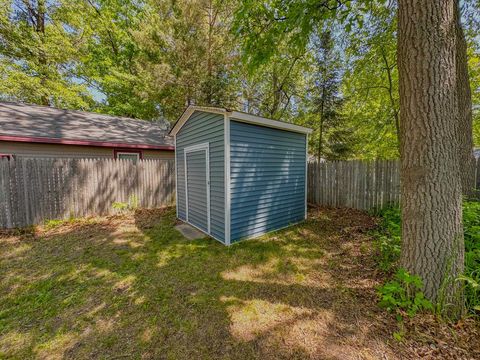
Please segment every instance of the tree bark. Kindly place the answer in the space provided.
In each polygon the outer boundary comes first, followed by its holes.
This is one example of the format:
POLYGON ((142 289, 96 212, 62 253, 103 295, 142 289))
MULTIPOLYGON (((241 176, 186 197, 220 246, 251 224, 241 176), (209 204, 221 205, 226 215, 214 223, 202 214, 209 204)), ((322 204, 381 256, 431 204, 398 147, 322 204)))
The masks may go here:
POLYGON ((397 108, 393 94, 394 92, 393 88, 392 69, 393 66, 389 64, 387 56, 385 51, 383 47, 381 47, 381 55, 385 65, 385 69, 387 74, 388 84, 387 90, 388 92, 390 103, 392 109, 397 138, 398 145, 398 149, 400 152, 400 125, 399 112, 397 108))
POLYGON ((457 107, 456 70, 456 41, 455 0, 400 0, 398 12, 398 57, 400 98, 401 168, 402 248, 401 264, 411 273, 422 277, 426 297, 438 305, 444 314, 454 318, 460 316, 463 310, 463 299, 461 287, 455 280, 464 268, 464 244, 462 224, 461 192, 460 173, 455 115, 457 107))
POLYGON ((475 158, 473 152, 473 132, 472 101, 471 90, 469 80, 467 54, 467 46, 461 22, 460 7, 458 1, 455 3, 456 31, 456 62, 457 84, 457 114, 459 154, 461 181, 463 195, 467 197, 473 197, 475 194, 475 158))
POLYGON ((280 103, 280 93, 278 85, 278 80, 277 68, 276 63, 273 64, 272 75, 272 94, 273 100, 272 105, 270 109, 269 115, 271 118, 275 118, 275 115, 279 107, 280 103))
POLYGON ((41 95, 40 100, 41 104, 48 106, 49 104, 49 98, 45 90, 46 83, 48 79, 48 69, 47 58, 45 52, 45 23, 46 5, 44 0, 38 0, 37 4, 36 19, 35 29, 40 39, 40 47, 38 51, 39 56, 40 80, 44 93, 41 95))
POLYGON ((214 14, 213 4, 211 0, 208 5, 207 13, 208 19, 208 28, 207 55, 206 53, 207 59, 207 88, 205 89, 206 93, 206 105, 213 105, 213 60, 212 50, 213 44, 213 34, 216 18, 214 14))
POLYGON ((320 109, 319 133, 318 147, 317 151, 318 161, 322 161, 321 160, 323 153, 323 143, 324 123, 324 115, 325 95, 325 85, 323 82, 322 87, 322 91, 320 109))

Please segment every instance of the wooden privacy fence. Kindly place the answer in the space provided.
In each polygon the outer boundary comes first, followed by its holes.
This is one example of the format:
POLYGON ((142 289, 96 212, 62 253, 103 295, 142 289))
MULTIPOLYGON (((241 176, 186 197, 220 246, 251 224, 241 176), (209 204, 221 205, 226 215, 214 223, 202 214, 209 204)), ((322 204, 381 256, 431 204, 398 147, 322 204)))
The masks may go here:
MULTIPOLYGON (((175 176, 173 160, 142 160, 135 164, 127 160, 103 159, 99 160, 85 159, 54 160, 50 159, 19 159, 10 161, 0 158, 0 228, 22 227, 41 223, 46 220, 93 215, 105 215, 115 212, 114 203, 133 203, 141 207, 149 208, 175 204, 175 176)), ((371 162, 361 161, 308 162, 308 203, 325 206, 365 209, 378 208, 394 203, 398 203, 400 199, 399 161, 380 160, 371 162)), ((480 159, 477 159, 476 172, 477 190, 480 190, 480 159)))
POLYGON ((399 162, 395 160, 386 160, 369 162, 353 160, 353 161, 315 162, 308 162, 308 202, 319 205, 334 207, 347 207, 367 210, 376 207, 381 207, 391 203, 398 203, 400 197, 399 162))
MULTIPOLYGON (((318 162, 308 162, 308 192, 307 199, 309 203, 325 206, 336 207, 347 207, 366 210, 383 207, 390 204, 398 204, 400 200, 400 173, 398 160, 389 160, 365 161, 354 160, 350 161, 318 162)), ((476 161, 476 188, 480 191, 480 159, 476 161)))
POLYGON ((19 159, 10 161, 0 159, 0 228, 23 227, 41 223, 48 219, 64 219, 70 217, 79 217, 91 215, 106 215, 115 211, 113 203, 128 203, 148 208, 174 204, 175 200, 175 185, 174 160, 142 160, 135 164, 128 160, 98 159, 74 159, 62 160, 40 159, 19 159))

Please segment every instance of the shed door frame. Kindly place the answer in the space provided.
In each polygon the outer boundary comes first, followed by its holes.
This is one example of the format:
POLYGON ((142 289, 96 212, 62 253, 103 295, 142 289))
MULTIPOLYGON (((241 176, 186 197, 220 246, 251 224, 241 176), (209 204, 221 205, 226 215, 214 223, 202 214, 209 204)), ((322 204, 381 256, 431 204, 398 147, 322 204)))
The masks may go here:
MULTIPOLYGON (((187 161, 187 154, 192 152, 203 151, 205 152, 206 166, 206 181, 207 203, 207 233, 210 234, 211 230, 210 207, 210 186, 209 151, 209 143, 202 143, 190 146, 184 148, 184 161, 185 195, 186 203, 185 201, 186 219, 189 224, 188 205, 188 184, 187 161)), ((196 227, 195 225, 191 224, 192 225, 196 227)))

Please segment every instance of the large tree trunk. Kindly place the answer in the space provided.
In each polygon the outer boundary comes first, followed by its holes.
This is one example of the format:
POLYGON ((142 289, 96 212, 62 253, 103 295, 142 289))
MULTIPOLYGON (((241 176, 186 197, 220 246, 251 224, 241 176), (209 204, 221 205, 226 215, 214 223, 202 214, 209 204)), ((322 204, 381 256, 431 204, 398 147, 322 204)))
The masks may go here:
POLYGON ((424 292, 427 298, 440 305, 443 312, 453 317, 459 316, 463 309, 463 299, 460 286, 455 280, 463 270, 464 258, 464 244, 462 226, 461 191, 457 139, 457 128, 455 116, 457 107, 456 84, 456 43, 455 0, 400 0, 398 14, 398 59, 400 96, 401 164, 402 250, 401 263, 409 272, 420 276, 424 283, 424 292))
POLYGON ((467 50, 467 46, 461 22, 460 7, 457 0, 455 9, 456 23, 456 62, 457 84, 457 100, 458 112, 457 112, 459 155, 462 191, 466 197, 472 197, 475 193, 475 159, 473 153, 473 138, 472 99, 468 73, 467 50))

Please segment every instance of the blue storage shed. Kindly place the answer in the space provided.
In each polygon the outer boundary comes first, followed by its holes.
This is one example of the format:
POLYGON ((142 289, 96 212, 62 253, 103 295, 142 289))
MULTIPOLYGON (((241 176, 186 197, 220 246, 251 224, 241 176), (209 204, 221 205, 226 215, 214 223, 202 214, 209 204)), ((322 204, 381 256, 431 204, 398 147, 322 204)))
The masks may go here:
POLYGON ((311 129, 288 123, 264 118, 241 112, 221 108, 189 106, 169 132, 175 139, 177 217, 201 230, 224 244, 229 245, 244 239, 255 237, 296 223, 306 218, 307 214, 306 194, 307 188, 307 176, 306 172, 308 135, 311 129))

